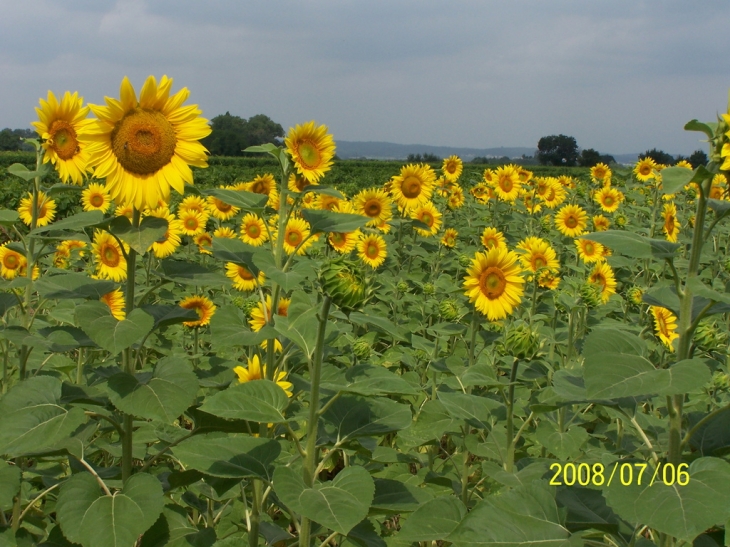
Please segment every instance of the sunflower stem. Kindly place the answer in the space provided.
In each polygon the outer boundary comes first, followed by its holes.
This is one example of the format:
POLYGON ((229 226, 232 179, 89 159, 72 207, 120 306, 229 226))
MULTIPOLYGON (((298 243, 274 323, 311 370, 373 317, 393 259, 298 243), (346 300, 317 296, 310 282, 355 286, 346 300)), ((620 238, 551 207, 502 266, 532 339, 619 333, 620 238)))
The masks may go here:
POLYGON ((512 473, 514 465, 514 448, 513 444, 514 436, 513 415, 514 407, 514 395, 518 364, 518 359, 514 358, 510 373, 510 381, 508 389, 507 406, 507 419, 506 430, 507 452, 506 459, 504 463, 504 469, 508 472, 512 473))
POLYGON ((258 547, 258 542, 262 494, 262 488, 263 484, 260 480, 254 479, 252 482, 252 488, 253 492, 252 499, 252 505, 249 522, 250 522, 248 537, 249 547, 258 547))

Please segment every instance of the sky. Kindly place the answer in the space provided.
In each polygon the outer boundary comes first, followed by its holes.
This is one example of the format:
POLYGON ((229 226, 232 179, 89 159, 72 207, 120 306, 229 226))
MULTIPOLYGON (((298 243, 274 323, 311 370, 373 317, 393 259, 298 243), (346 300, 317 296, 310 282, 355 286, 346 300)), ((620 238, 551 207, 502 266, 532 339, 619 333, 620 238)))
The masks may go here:
POLYGON ((39 101, 51 89, 56 95, 75 90, 90 104, 103 104, 104 96, 118 97, 121 80, 127 75, 138 92, 148 75, 173 77, 173 92, 185 86, 191 91, 187 104, 198 104, 207 119, 226 112, 246 118, 264 113, 286 129, 313 119, 328 126, 335 139, 478 148, 536 146, 541 136, 563 134, 575 137, 579 146, 613 154, 636 153, 652 148, 685 155, 707 147, 702 134, 682 130, 688 120, 712 121, 727 110, 730 81, 730 3, 726 0, 449 0, 273 0, 253 2, 225 0, 0 0, 0 127, 29 128, 39 101))

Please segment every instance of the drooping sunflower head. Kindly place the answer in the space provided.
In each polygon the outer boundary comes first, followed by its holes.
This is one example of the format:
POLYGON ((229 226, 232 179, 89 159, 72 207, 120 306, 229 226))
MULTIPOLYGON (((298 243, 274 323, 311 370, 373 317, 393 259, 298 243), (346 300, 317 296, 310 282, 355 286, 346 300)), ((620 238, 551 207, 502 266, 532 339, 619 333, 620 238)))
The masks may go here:
POLYGON ((98 118, 89 130, 89 139, 95 142, 89 162, 95 167, 95 177, 106 178, 107 187, 115 202, 133 204, 137 209, 156 208, 159 201, 169 202, 170 186, 182 195, 185 183, 193 184, 193 175, 189 166, 207 167, 207 150, 198 141, 211 133, 211 128, 196 105, 182 107, 189 94, 188 88, 184 88, 174 95, 169 96, 173 81, 166 76, 161 77, 159 85, 153 76, 149 76, 142 87, 138 101, 135 91, 128 78, 124 78, 120 87, 120 99, 105 97, 106 106, 88 105, 98 118))
POLYGON ((354 198, 353 208, 356 213, 369 218, 368 226, 376 226, 382 222, 388 222, 392 217, 392 210, 391 201, 385 191, 377 188, 371 188, 360 191, 354 198))
POLYGON ((378 268, 385 260, 387 256, 387 249, 385 240, 379 235, 373 234, 363 235, 357 245, 358 255, 363 262, 374 269, 378 268))
POLYGON ((125 320, 125 298, 120 288, 101 296, 100 301, 107 305, 109 308, 112 316, 119 321, 125 320))
POLYGON ((91 183, 82 193, 81 200, 84 211, 92 211, 97 210, 105 213, 110 209, 112 201, 110 196, 105 187, 97 183, 91 183))
POLYGON ((240 235, 240 239, 246 243, 253 246, 261 246, 267 241, 269 236, 264 221, 257 215, 253 213, 247 213, 243 218, 241 222, 240 235))
POLYGON ((559 210, 555 216, 555 224, 558 230, 564 235, 570 237, 575 237, 583 233, 587 225, 587 214, 579 205, 566 205, 559 210))
POLYGON ((335 144, 331 134, 327 133, 328 129, 326 125, 316 126, 314 120, 301 125, 297 125, 289 130, 288 134, 284 141, 288 152, 292 158, 297 172, 311 184, 315 184, 330 170, 335 152, 335 144))
POLYGON ((664 204, 662 213, 664 221, 663 226, 663 230, 668 241, 673 242, 677 242, 678 236, 680 229, 680 225, 677 219, 677 211, 674 203, 668 203, 664 204))
MULTIPOLYGON (((37 198, 37 212, 36 227, 42 227, 47 225, 54 220, 56 212, 56 202, 48 197, 43 191, 38 191, 37 198)), ((31 226, 33 217, 33 196, 30 192, 27 197, 22 199, 18 208, 18 212, 21 219, 26 225, 31 226)))
POLYGON ((591 263, 598 262, 604 259, 604 246, 594 241, 587 239, 576 239, 574 240, 579 258, 586 263, 591 263))
POLYGON ((211 300, 204 296, 199 296, 195 295, 186 298, 179 303, 180 307, 187 309, 192 309, 196 311, 199 319, 194 321, 189 321, 182 323, 188 327, 199 327, 208 325, 216 309, 216 307, 211 300))
POLYGON ((470 302, 474 303, 477 310, 484 314, 491 321, 501 320, 513 312, 514 308, 520 303, 523 292, 524 279, 522 277, 522 270, 518 263, 518 254, 503 248, 496 247, 484 252, 476 253, 467 272, 464 283, 465 294, 469 297, 470 302))
POLYGON ((680 338, 677 332, 677 317, 668 309, 658 306, 650 306, 650 310, 655 322, 655 330, 656 334, 664 344, 669 351, 675 351, 672 344, 675 339, 680 338))
POLYGON ((109 279, 118 282, 126 280, 127 276, 127 264, 125 254, 129 251, 125 244, 124 254, 122 248, 114 237, 106 231, 96 230, 92 246, 92 254, 96 263, 96 273, 99 277, 109 279))
POLYGON ((423 164, 409 164, 402 167, 399 174, 391 179, 390 184, 390 192, 400 208, 405 210, 413 208, 430 200, 436 179, 435 173, 429 165, 423 164))
POLYGON ((68 183, 69 179, 75 184, 81 185, 86 174, 91 171, 89 164, 91 143, 88 137, 88 131, 93 120, 87 118, 89 107, 83 107, 83 98, 78 96, 77 91, 72 94, 66 91, 60 103, 52 92, 48 91, 47 100, 39 99, 41 108, 35 107, 40 121, 31 123, 43 140, 42 145, 45 151, 43 163, 51 162, 57 170, 60 178, 64 183, 68 183))
POLYGON ((453 155, 443 160, 442 169, 443 176, 450 182, 456 182, 462 174, 463 170, 463 161, 457 156, 453 155))
POLYGON ((263 271, 259 271, 257 276, 252 273, 246 266, 228 262, 226 265, 226 276, 232 280, 234 288, 240 291, 249 292, 254 290, 265 282, 265 276, 263 271))
POLYGON ((436 234, 440 228, 442 215, 438 210, 433 203, 429 201, 412 209, 410 213, 411 218, 419 221, 428 226, 428 229, 415 228, 419 235, 426 237, 429 237, 436 234))

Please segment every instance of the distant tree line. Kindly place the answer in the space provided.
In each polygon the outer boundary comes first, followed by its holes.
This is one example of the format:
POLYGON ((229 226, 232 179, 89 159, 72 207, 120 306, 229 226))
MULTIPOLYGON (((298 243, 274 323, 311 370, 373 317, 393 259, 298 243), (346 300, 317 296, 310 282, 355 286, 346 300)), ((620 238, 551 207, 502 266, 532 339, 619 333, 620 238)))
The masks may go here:
POLYGON ((281 125, 275 122, 265 115, 259 114, 246 119, 227 113, 214 117, 210 122, 212 133, 201 141, 213 156, 242 156, 244 148, 268 143, 281 144, 280 139, 284 137, 284 131, 281 125))
POLYGON ((13 129, 5 128, 0 131, 0 151, 18 151, 23 150, 32 151, 33 149, 32 145, 23 142, 21 139, 37 137, 37 135, 34 130, 28 129, 13 129))
POLYGON ((408 154, 406 161, 409 163, 435 163, 439 162, 443 159, 434 154, 430 153, 426 153, 420 154, 408 154))

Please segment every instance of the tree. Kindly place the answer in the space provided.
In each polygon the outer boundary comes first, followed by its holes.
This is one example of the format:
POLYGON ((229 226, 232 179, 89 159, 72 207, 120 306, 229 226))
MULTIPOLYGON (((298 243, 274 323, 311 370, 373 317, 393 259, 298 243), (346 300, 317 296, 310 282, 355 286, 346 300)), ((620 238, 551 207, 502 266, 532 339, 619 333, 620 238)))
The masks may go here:
POLYGON ((700 165, 706 165, 708 162, 708 158, 706 153, 702 150, 697 150, 691 154, 688 159, 689 163, 691 164, 693 168, 697 168, 700 165))
POLYGON ((644 159, 648 157, 653 159, 657 164, 668 165, 674 165, 675 161, 673 156, 661 150, 657 150, 656 148, 652 148, 654 149, 648 150, 644 153, 639 155, 639 160, 644 159))
POLYGON ((211 134, 200 142, 210 151, 211 155, 220 156, 242 156, 245 148, 252 146, 268 143, 280 144, 277 139, 285 136, 282 126, 263 114, 253 116, 247 120, 227 113, 214 117, 211 121, 211 134))
POLYGON ((582 167, 592 167, 601 162, 601 156, 599 152, 591 148, 582 150, 579 158, 578 159, 578 165, 582 167))
POLYGON ((409 154, 406 161, 410 163, 436 163, 441 161, 441 158, 431 153, 424 153, 423 155, 419 154, 409 154))
POLYGON ((575 166, 578 159, 578 147, 574 137, 566 136, 561 134, 543 137, 539 140, 538 145, 537 160, 544 165, 552 165, 575 166))
POLYGON ((33 130, 27 129, 14 129, 4 128, 0 133, 0 151, 33 150, 32 146, 22 142, 22 138, 30 138, 37 137, 37 135, 33 130))

